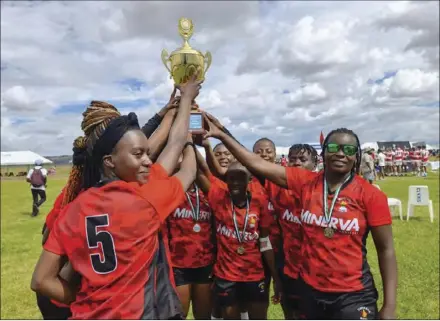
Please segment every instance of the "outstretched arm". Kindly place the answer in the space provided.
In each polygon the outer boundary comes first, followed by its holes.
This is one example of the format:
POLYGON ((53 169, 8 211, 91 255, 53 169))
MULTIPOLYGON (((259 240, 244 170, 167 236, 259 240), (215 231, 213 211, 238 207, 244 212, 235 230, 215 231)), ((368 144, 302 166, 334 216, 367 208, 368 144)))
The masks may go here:
POLYGON ((184 191, 188 190, 193 182, 195 181, 196 177, 197 170, 197 166, 195 154, 195 147, 191 140, 191 136, 189 135, 188 141, 185 145, 183 152, 183 159, 181 163, 180 170, 174 175, 181 181, 184 191))
POLYGON ((159 126, 161 123, 163 119, 169 110, 177 108, 179 104, 180 98, 181 97, 175 97, 176 92, 176 88, 174 88, 169 101, 163 108, 150 119, 148 121, 142 128, 142 130, 148 139, 152 135, 159 126))
POLYGON ((149 155, 150 159, 154 162, 156 160, 166 144, 171 127, 174 119, 176 115, 177 111, 176 109, 170 109, 166 114, 158 129, 154 132, 148 141, 149 149, 149 155))
POLYGON ((239 162, 248 168, 251 172, 263 177, 284 188, 288 188, 287 184, 286 169, 282 166, 267 162, 257 155, 249 151, 234 139, 218 128, 211 120, 209 116, 205 114, 205 119, 208 123, 210 129, 204 138, 210 137, 214 137, 222 141, 226 147, 235 157, 239 162))
POLYGON ((197 74, 194 74, 186 84, 180 87, 181 95, 180 104, 177 116, 171 128, 167 145, 156 161, 167 171, 168 175, 172 174, 177 163, 179 157, 182 152, 182 149, 186 142, 189 129, 189 118, 192 105, 192 102, 199 93, 201 81, 196 81, 197 74))
POLYGON ((211 184, 208 177, 212 175, 203 157, 197 149, 195 149, 196 154, 197 166, 198 167, 197 174, 196 182, 197 186, 199 186, 205 195, 208 195, 209 193, 210 188, 211 184))

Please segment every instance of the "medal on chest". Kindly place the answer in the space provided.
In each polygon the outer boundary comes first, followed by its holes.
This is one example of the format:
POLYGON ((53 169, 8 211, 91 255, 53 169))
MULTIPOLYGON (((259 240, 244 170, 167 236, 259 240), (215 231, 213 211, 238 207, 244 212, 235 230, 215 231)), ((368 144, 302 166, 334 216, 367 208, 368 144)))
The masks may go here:
POLYGON ((234 225, 235 232, 237 239, 240 244, 236 251, 240 255, 246 254, 245 253, 245 249, 243 245, 245 232, 247 227, 249 215, 249 201, 247 198, 246 203, 246 207, 245 220, 242 232, 240 233, 238 224, 236 214, 235 208, 233 203, 231 200, 232 212, 232 217, 234 225))
POLYGON ((333 238, 335 231, 330 225, 334 209, 336 203, 341 190, 344 185, 350 180, 351 176, 351 174, 350 174, 341 185, 339 185, 334 194, 334 196, 331 203, 330 210, 328 207, 328 186, 327 181, 324 174, 324 191, 323 195, 324 219, 326 223, 327 227, 324 228, 324 236, 328 238, 333 238))
POLYGON ((192 218, 195 224, 193 226, 193 230, 195 233, 199 233, 201 231, 201 227, 199 223, 198 224, 200 212, 200 199, 199 190, 196 184, 195 186, 195 194, 196 202, 195 207, 193 204, 191 198, 188 193, 186 193, 186 197, 189 204, 191 208, 192 218))

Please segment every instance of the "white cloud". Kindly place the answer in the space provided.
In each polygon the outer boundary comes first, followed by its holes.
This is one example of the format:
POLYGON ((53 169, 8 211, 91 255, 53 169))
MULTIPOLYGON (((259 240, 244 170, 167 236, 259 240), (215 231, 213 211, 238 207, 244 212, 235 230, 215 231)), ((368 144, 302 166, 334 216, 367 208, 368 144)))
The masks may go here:
MULTIPOLYGON (((192 18, 195 24, 195 34, 190 44, 203 52, 210 49, 214 59, 198 101, 200 106, 216 116, 248 147, 261 136, 271 137, 278 145, 317 141, 321 130, 325 133, 336 127, 348 127, 354 129, 363 141, 396 139, 437 141, 439 136, 438 79, 439 25, 438 2, 343 2, 284 2, 268 3, 255 1, 213 2, 126 2, 122 1, 94 2, 2 2, 1 11, 1 113, 2 150, 30 149, 46 155, 70 153, 72 140, 80 133, 81 107, 73 108, 74 113, 61 113, 77 106, 86 106, 91 99, 122 102, 135 101, 140 120, 144 123, 167 101, 173 85, 159 57, 163 47, 170 52, 181 43, 177 31, 177 19, 183 15, 192 18), (123 82, 131 78, 142 83, 138 91, 123 82)), ((124 113, 134 109, 125 104, 119 106, 124 113)))

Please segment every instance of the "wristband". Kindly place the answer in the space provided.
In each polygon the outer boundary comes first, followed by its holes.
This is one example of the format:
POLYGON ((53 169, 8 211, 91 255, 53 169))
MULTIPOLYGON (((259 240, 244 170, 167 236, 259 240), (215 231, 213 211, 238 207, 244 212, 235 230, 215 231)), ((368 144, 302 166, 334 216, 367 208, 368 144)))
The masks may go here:
POLYGON ((193 146, 191 147, 195 148, 195 146, 193 142, 186 142, 183 148, 183 150, 185 150, 187 146, 193 146))
POLYGON ((259 239, 260 247, 260 252, 264 252, 270 250, 272 250, 272 246, 269 237, 267 236, 268 237, 263 237, 259 239))

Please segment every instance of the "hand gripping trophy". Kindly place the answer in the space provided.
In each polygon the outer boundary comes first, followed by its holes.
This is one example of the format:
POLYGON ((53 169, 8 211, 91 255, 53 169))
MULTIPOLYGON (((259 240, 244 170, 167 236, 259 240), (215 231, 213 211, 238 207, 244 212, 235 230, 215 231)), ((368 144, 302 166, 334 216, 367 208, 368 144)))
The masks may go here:
MULTIPOLYGON (((212 58, 211 54, 208 50, 204 55, 199 51, 192 48, 188 42, 193 34, 193 30, 194 28, 192 20, 185 18, 180 18, 178 26, 179 33, 184 41, 183 46, 175 50, 169 55, 166 49, 163 49, 161 55, 162 61, 170 74, 170 78, 173 78, 175 85, 178 85, 186 82, 190 76, 197 72, 199 73, 198 80, 205 80, 205 75, 211 64, 212 58)), ((205 127, 202 112, 194 100, 190 118, 190 131, 194 134, 199 134, 203 133, 205 127)))

